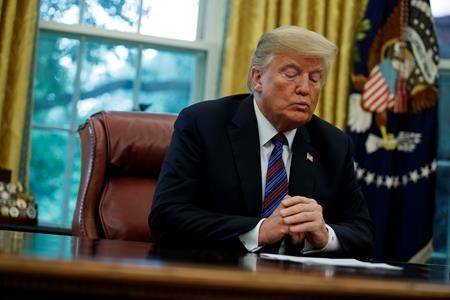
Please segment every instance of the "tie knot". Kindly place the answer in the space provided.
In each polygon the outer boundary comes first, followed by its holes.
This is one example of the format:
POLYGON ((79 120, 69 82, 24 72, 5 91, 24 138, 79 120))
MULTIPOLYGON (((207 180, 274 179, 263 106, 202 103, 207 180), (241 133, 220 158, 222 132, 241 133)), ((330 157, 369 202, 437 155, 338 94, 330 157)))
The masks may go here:
POLYGON ((282 132, 278 132, 272 139, 272 142, 274 145, 279 147, 283 145, 287 144, 287 140, 285 136, 282 132))

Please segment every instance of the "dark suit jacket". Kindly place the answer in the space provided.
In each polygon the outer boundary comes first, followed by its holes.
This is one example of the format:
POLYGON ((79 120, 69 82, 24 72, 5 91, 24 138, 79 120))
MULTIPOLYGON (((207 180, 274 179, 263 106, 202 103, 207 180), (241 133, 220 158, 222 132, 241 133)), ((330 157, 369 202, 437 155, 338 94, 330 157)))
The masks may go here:
MULTIPOLYGON (((254 228, 261 218, 262 206, 262 192, 259 137, 252 95, 244 94, 192 105, 181 112, 174 126, 173 138, 160 174, 149 222, 153 234, 159 243, 192 244, 201 244, 243 248, 238 236, 254 228)), ((325 255, 344 257, 370 257, 372 249, 373 226, 362 194, 356 181, 350 139, 343 132, 315 116, 310 122, 297 130, 293 143, 289 185, 289 194, 313 198, 322 206, 325 222, 334 229, 341 245, 341 251, 325 255), (308 152, 313 158, 313 162, 305 158, 308 152)))

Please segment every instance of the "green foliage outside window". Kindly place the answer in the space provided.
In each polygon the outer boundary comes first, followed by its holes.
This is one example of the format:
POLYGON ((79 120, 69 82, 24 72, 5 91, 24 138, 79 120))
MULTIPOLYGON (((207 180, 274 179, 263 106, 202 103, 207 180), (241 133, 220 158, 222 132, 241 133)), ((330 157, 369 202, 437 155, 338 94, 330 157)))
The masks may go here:
MULTIPOLYGON (((165 49, 151 48, 147 45, 86 36, 41 30, 38 35, 33 108, 30 177, 31 192, 35 195, 39 208, 39 222, 43 225, 70 227, 77 194, 80 175, 80 157, 79 142, 76 130, 90 115, 101 110, 143 110, 161 113, 177 113, 190 103, 196 66, 199 58, 203 58, 203 53, 165 49), (136 76, 139 65, 140 77, 136 76), (78 66, 82 69, 77 73, 78 66), (79 84, 77 78, 80 73, 79 84)), ((124 8, 130 9, 128 1, 116 1, 86 0, 85 23, 95 25, 88 7, 100 7, 110 15, 131 25, 135 22, 124 8)), ((67 12, 79 13, 78 1, 62 1, 42 0, 41 5, 41 19, 60 21, 67 17, 67 12)))

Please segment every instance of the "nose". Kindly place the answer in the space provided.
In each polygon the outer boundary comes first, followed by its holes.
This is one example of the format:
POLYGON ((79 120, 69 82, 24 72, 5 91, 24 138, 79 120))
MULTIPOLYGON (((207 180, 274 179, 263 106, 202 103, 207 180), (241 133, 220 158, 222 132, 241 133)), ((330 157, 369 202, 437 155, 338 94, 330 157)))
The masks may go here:
POLYGON ((304 96, 307 96, 309 93, 309 75, 305 73, 300 76, 299 77, 296 82, 296 88, 295 90, 296 94, 304 96))

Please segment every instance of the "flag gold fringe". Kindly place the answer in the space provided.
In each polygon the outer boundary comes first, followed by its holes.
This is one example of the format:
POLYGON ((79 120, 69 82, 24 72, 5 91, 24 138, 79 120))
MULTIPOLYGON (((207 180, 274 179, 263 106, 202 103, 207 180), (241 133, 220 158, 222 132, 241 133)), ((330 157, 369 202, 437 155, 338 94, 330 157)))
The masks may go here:
POLYGON ((427 262, 434 250, 433 247, 432 242, 432 238, 426 245, 411 258, 408 262, 411 263, 419 263, 423 264, 427 262))

